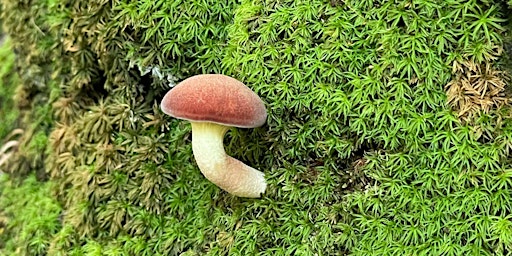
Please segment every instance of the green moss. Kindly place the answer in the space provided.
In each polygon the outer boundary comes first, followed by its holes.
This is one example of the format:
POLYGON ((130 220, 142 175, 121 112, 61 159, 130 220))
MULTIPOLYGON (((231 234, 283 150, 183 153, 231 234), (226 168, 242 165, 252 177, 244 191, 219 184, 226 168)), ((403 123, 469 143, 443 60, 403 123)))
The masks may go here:
POLYGON ((62 62, 55 61, 57 54, 54 47, 55 39, 47 22, 49 16, 48 3, 41 1, 22 2, 2 1, 2 8, 1 17, 4 28, 10 39, 11 52, 14 50, 11 74, 15 75, 17 79, 13 86, 15 93, 9 92, 14 99, 11 109, 12 113, 18 113, 18 121, 15 128, 23 129, 23 134, 17 139, 20 143, 16 154, 3 167, 4 172, 10 173, 21 178, 33 171, 37 173, 38 178, 42 179, 46 178, 44 163, 46 156, 45 150, 48 145, 41 145, 35 146, 36 141, 49 134, 54 122, 52 115, 52 104, 54 100, 56 84, 54 80, 57 70, 62 69, 62 62), (40 136, 32 143, 32 135, 40 136))
POLYGON ((51 195, 51 183, 46 183, 38 182, 34 176, 30 176, 20 184, 9 180, 6 175, 0 175, 0 251, 2 255, 46 255, 49 245, 50 238, 60 229, 61 225, 59 221, 61 208, 51 195))
MULTIPOLYGON (((498 63, 500 64, 500 68, 503 70, 507 71, 509 75, 512 74, 512 29, 512 23, 508 20, 506 27, 507 31, 504 36, 503 41, 504 39, 503 46, 503 54, 498 63)), ((512 12, 512 1, 508 1, 508 12, 512 12)), ((511 92, 511 88, 507 88, 508 90, 509 96, 512 91, 511 92)))
POLYGON ((19 114, 16 107, 16 103, 14 101, 14 96, 16 88, 19 82, 19 79, 14 71, 14 59, 15 57, 12 51, 10 40, 4 37, 2 45, 0 48, 0 60, 3 64, 0 68, 0 75, 1 79, 0 84, 0 115, 2 118, 2 122, 0 125, 0 139, 6 137, 16 126, 16 122, 18 118, 19 114))
POLYGON ((509 155, 512 143, 509 107, 487 109, 465 123, 448 106, 445 86, 457 76, 457 64, 463 62, 494 66, 504 36, 505 8, 502 2, 450 1, 419 1, 398 3, 383 1, 120 1, 96 1, 31 1, 31 5, 5 1, 3 15, 7 30, 19 52, 23 87, 38 103, 27 106, 36 125, 25 146, 33 151, 42 151, 46 144, 48 155, 39 158, 43 170, 50 174, 55 195, 65 210, 62 228, 45 239, 51 255, 181 255, 269 255, 404 255, 454 255, 483 254, 506 255, 510 250, 510 208, 509 155), (159 100, 174 82, 191 75, 210 72, 223 73, 239 78, 263 98, 269 112, 267 124, 261 128, 231 130, 226 137, 226 152, 264 172, 269 182, 268 191, 262 199, 246 199, 230 196, 206 180, 195 166, 190 143, 190 124, 165 116, 159 109, 159 100), (17 26, 30 15, 36 25, 17 26))

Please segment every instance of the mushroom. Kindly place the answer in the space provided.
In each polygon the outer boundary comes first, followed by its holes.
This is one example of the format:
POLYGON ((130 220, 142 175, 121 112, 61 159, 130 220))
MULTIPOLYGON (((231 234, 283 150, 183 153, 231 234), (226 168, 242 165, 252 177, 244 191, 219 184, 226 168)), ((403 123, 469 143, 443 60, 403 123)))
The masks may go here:
POLYGON ((261 126, 266 122, 267 114, 263 101, 246 85, 234 78, 218 74, 202 74, 185 79, 168 92, 161 101, 161 108, 164 113, 173 117, 190 121, 192 128, 192 144, 193 154, 200 170, 207 179, 229 193, 240 197, 259 198, 266 188, 266 182, 263 173, 226 154, 224 149, 223 140, 225 134, 231 127, 252 128, 261 126))

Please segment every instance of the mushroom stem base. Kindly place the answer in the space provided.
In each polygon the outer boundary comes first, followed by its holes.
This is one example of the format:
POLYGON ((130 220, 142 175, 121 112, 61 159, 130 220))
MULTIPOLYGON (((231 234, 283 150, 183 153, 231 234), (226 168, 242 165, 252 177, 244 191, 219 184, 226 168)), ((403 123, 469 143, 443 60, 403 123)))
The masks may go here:
POLYGON ((258 198, 265 190, 267 185, 263 173, 247 165, 236 159, 229 156, 225 153, 223 142, 224 135, 228 131, 230 127, 218 124, 205 122, 191 122, 192 126, 192 146, 195 159, 198 166, 201 171, 206 178, 227 192, 236 196, 243 197, 258 198))

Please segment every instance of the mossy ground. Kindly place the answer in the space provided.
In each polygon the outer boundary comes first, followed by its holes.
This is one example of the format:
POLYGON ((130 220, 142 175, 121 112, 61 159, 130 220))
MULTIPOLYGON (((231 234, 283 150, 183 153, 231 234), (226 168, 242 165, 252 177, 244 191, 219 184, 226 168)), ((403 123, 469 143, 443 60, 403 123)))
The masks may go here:
POLYGON ((509 101, 506 61, 501 50, 506 44, 509 7, 505 1, 287 1, 112 1, 2 1, 2 20, 16 53, 14 62, 19 78, 16 95, 20 118, 15 126, 25 129, 19 151, 5 168, 9 174, 8 188, 1 190, 0 206, 32 201, 44 194, 45 209, 24 208, 25 212, 52 218, 37 237, 21 235, 40 226, 6 210, 0 212, 11 217, 3 224, 10 240, 0 245, 0 253, 8 254, 17 248, 43 255, 477 255, 508 255, 512 252, 511 192, 512 184, 510 154, 512 147, 512 125, 509 101), (265 173, 270 186, 262 199, 233 198, 202 177, 192 157, 189 123, 167 117, 158 109, 159 101, 174 82, 199 73, 223 73, 240 79, 262 97, 270 114, 265 127, 231 130, 226 137, 226 152, 265 173), (16 193, 17 189, 35 191, 27 195, 16 193), (8 223, 22 223, 18 228, 8 223))
POLYGON ((0 70, 0 115, 2 118, 2 125, 0 125, 0 138, 4 138, 16 127, 16 123, 19 114, 13 97, 15 93, 16 87, 18 84, 18 78, 14 70, 14 55, 12 52, 9 41, 5 42, 6 38, 3 38, 1 43, 0 52, 0 62, 3 63, 0 70))
POLYGON ((59 217, 61 210, 59 204, 51 197, 51 183, 47 182, 37 182, 35 175, 30 175, 20 184, 14 181, 8 180, 8 176, 4 175, 0 177, 0 248, 2 248, 0 255, 45 255, 49 246, 50 238, 56 234, 61 228, 59 217))

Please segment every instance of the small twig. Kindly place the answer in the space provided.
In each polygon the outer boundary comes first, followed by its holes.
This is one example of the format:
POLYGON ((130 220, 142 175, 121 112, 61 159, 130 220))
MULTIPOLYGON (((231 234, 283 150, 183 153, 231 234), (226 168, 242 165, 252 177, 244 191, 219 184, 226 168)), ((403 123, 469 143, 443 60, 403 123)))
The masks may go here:
POLYGON ((12 151, 7 153, 7 150, 18 146, 20 142, 16 141, 10 141, 8 142, 0 148, 0 167, 11 157, 13 153, 12 151))
POLYGON ((24 130, 18 128, 18 129, 13 130, 10 134, 5 137, 4 141, 8 141, 12 140, 13 137, 19 135, 23 134, 24 130))
MULTIPOLYGON (((0 167, 7 162, 8 159, 13 155, 14 151, 10 149, 16 149, 18 146, 20 142, 11 138, 15 137, 15 136, 23 134, 24 131, 21 129, 14 129, 5 139, 6 143, 0 148, 0 167)), ((1 169, 0 171, 0 175, 2 173, 1 169)))

